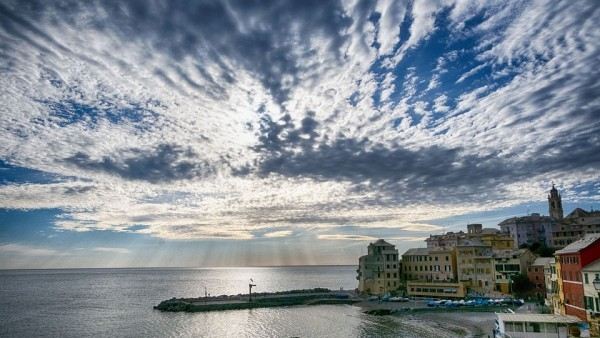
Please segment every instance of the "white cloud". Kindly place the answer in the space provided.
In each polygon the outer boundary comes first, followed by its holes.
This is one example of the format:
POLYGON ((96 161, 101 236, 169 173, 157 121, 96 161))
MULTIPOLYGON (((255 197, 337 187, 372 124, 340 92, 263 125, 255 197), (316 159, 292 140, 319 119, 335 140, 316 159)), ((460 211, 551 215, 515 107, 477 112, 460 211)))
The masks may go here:
POLYGON ((92 249, 92 251, 99 252, 113 253, 120 254, 130 254, 131 252, 130 250, 126 248, 110 247, 96 247, 92 249))
POLYGON ((293 231, 289 230, 281 230, 283 231, 278 231, 266 233, 262 236, 269 238, 278 238, 287 237, 293 234, 293 231))
MULTIPOLYGON (((254 166, 262 155, 253 150, 259 145, 261 117, 270 116, 274 122, 287 115, 298 129, 309 110, 313 112, 319 139, 312 147, 332 146, 339 139, 363 142, 365 151, 378 147, 426 152, 431 146, 460 150, 460 156, 489 156, 505 159, 507 164, 533 159, 549 146, 548 155, 557 149, 551 145, 567 142, 597 128, 589 119, 600 105, 593 65, 597 64, 599 34, 596 24, 599 10, 587 2, 533 3, 525 5, 479 2, 416 1, 409 14, 401 1, 379 1, 374 7, 348 0, 341 11, 349 26, 323 28, 299 16, 288 23, 272 22, 260 11, 244 12, 228 3, 227 13, 235 27, 235 33, 265 37, 277 34, 268 52, 282 54, 264 69, 242 64, 250 50, 212 55, 224 43, 237 48, 229 31, 216 38, 179 29, 186 22, 174 22, 174 36, 161 36, 151 23, 144 35, 129 37, 127 24, 110 17, 100 3, 63 14, 54 10, 31 13, 20 7, 13 11, 28 23, 16 33, 1 26, 0 33, 8 39, 2 50, 0 85, 0 160, 59 175, 58 182, 0 185, 0 207, 25 210, 58 207, 64 214, 54 223, 58 230, 81 231, 100 230, 138 233, 167 239, 251 239, 263 232, 265 237, 289 236, 298 230, 335 227, 347 224, 425 232, 443 229, 427 224, 430 220, 534 200, 542 200, 550 178, 562 182, 566 190, 599 180, 598 174, 579 168, 550 168, 546 172, 501 184, 506 193, 499 202, 482 191, 455 190, 467 196, 477 194, 479 200, 449 202, 434 194, 418 202, 410 199, 411 190, 393 189, 389 186, 406 187, 408 182, 380 181, 365 176, 363 183, 340 178, 326 180, 278 175, 239 175, 235 170, 254 166), (164 162, 180 163, 187 159, 211 165, 210 175, 154 183, 127 176, 138 155, 150 157, 146 163, 154 163, 158 146, 166 143, 179 145, 187 155, 164 162), (481 41, 474 50, 450 50, 433 60, 431 76, 401 62, 435 32, 446 28, 456 35, 466 34, 481 41), (452 94, 443 86, 453 65, 473 51, 482 64, 459 76, 458 85, 487 65, 504 80, 471 87, 452 86, 452 94), (197 38, 193 51, 171 51, 169 42, 197 38), (396 52, 402 22, 410 14, 412 21, 407 39, 396 52), (484 12, 483 22, 465 32, 464 22, 484 12), (67 160, 84 153, 93 165, 77 166, 67 160), (438 18, 445 8, 450 10, 450 27, 440 27, 438 18), (288 92, 285 102, 279 102, 272 81, 288 92), (284 66, 291 67, 279 77, 268 73, 284 66), (369 19, 375 10, 382 14, 377 26, 369 19), (100 170, 112 160, 120 171, 100 170), (377 106, 372 98, 380 89, 382 105, 377 106), (371 67, 379 61, 390 69, 375 70, 371 67), (145 115, 127 116, 135 109, 144 109, 145 115), (93 19, 107 23, 100 32, 93 19), (397 79, 395 65, 407 75, 397 79), (422 118, 418 124, 410 113, 411 109, 422 118), (435 121, 431 111, 445 114, 435 121)), ((370 240, 375 237, 343 234, 321 234, 319 238, 370 240)), ((416 179, 408 167, 404 180, 416 179)))
POLYGON ((24 245, 13 243, 6 244, 0 245, 0 253, 8 255, 12 254, 22 256, 39 256, 43 257, 50 256, 63 256, 67 254, 62 252, 51 249, 35 246, 24 245))

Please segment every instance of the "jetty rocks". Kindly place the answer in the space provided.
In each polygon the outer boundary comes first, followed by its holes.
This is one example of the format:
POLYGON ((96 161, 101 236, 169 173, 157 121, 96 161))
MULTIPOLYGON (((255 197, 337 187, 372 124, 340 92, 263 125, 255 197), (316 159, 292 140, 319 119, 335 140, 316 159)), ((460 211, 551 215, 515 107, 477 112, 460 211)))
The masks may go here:
POLYGON ((224 295, 213 297, 183 298, 174 298, 163 301, 153 308, 161 311, 172 312, 198 312, 230 310, 302 305, 339 304, 352 304, 361 301, 352 291, 333 291, 323 288, 315 288, 313 289, 293 290, 280 292, 266 293, 252 293, 252 299, 248 294, 230 295, 224 295))

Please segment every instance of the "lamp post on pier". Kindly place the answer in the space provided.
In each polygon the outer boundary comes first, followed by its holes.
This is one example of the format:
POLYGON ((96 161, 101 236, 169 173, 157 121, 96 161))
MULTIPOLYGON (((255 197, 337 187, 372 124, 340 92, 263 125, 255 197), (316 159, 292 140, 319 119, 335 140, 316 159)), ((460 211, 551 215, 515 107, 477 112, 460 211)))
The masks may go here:
POLYGON ((253 280, 251 277, 249 284, 249 302, 253 301, 252 300, 252 287, 254 287, 257 285, 255 284, 254 284, 253 280))

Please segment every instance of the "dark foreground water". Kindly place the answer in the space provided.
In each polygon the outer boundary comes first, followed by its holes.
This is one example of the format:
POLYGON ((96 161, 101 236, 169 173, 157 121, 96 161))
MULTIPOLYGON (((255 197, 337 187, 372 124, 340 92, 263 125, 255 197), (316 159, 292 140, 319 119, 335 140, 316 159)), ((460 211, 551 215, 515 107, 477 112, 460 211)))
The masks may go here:
POLYGON ((0 270, 0 337, 36 337, 40 336, 67 337, 234 337, 428 337, 428 328, 396 318, 363 315, 359 307, 344 305, 305 306, 199 313, 162 313, 151 308, 161 301, 173 297, 203 296, 206 289, 212 295, 247 293, 249 277, 255 280, 257 292, 320 287, 353 289, 356 285, 355 266, 301 267, 178 269, 79 269, 57 270, 0 270))

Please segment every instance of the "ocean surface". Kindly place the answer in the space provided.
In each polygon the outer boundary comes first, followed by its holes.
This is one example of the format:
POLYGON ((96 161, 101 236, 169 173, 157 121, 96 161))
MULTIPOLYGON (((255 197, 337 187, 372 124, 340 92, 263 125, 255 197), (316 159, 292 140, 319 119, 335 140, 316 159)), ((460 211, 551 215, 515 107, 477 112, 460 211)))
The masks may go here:
POLYGON ((391 317, 377 317, 363 314, 360 308, 348 305, 303 306, 201 313, 162 313, 152 308, 161 301, 174 297, 186 297, 203 296, 206 292, 212 295, 248 293, 248 279, 252 278, 257 286, 252 290, 257 292, 322 287, 333 289, 353 289, 357 286, 355 266, 306 266, 300 267, 164 269, 159 268, 127 269, 6 270, 0 270, 0 336, 5 337, 265 337, 423 337, 435 335, 426 326, 391 317))

